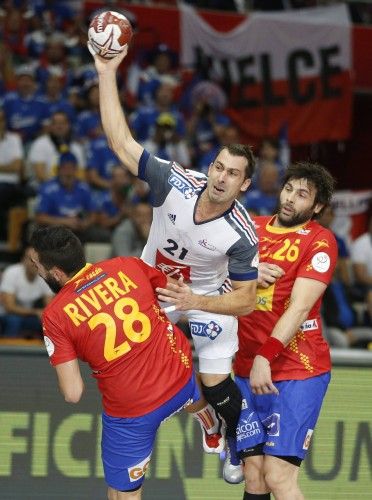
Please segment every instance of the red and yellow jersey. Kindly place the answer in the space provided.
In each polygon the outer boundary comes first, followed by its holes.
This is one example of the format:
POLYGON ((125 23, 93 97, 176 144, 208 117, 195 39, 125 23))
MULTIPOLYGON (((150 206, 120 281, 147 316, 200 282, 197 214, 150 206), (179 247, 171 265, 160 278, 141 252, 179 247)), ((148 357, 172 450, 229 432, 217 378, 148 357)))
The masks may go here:
POLYGON ((66 284, 43 312, 43 326, 45 342, 53 366, 78 358, 90 365, 103 399, 104 410, 109 415, 117 417, 136 417, 150 412, 172 397, 185 385, 192 375, 192 356, 189 342, 180 329, 172 325, 160 310, 154 290, 166 285, 166 277, 159 271, 149 266, 139 259, 131 257, 125 258, 119 257, 92 265, 88 264, 66 284))
MULTIPOLYGON (((256 307, 252 313, 239 319, 239 348, 234 365, 234 371, 239 376, 248 377, 256 352, 271 334, 277 322, 288 307, 292 288, 296 278, 308 278, 329 284, 337 259, 337 246, 335 238, 330 231, 314 221, 292 228, 275 227, 271 225, 273 217, 255 217, 257 233, 259 237, 259 245, 260 261, 276 264, 285 270, 285 274, 267 289, 258 288, 256 307)), ((305 379, 329 371, 331 366, 329 347, 322 335, 320 312, 321 297, 313 307, 307 319, 278 358, 271 362, 272 380, 305 379)))

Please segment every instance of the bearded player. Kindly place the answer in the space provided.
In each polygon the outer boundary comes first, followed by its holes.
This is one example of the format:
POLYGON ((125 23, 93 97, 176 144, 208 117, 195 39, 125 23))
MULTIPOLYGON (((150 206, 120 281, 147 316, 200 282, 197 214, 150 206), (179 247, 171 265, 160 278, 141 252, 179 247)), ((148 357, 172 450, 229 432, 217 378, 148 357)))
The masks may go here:
POLYGON ((109 259, 92 265, 86 263, 82 246, 78 238, 67 228, 55 226, 37 229, 31 236, 31 258, 39 274, 57 295, 43 312, 43 333, 51 364, 55 367, 60 389, 67 402, 78 403, 84 390, 78 359, 88 363, 102 396, 102 461, 110 500, 139 500, 146 470, 149 464, 157 430, 162 421, 200 397, 192 367, 192 355, 189 343, 182 331, 172 325, 160 309, 155 292, 156 286, 164 286, 167 280, 164 274, 134 257, 109 259))
POLYGON ((271 491, 277 500, 300 500, 304 498, 298 485, 299 468, 307 452, 312 434, 317 421, 330 378, 331 365, 329 348, 322 336, 320 313, 321 298, 330 280, 337 261, 337 245, 333 234, 314 220, 330 202, 334 186, 334 180, 326 169, 320 165, 305 162, 288 167, 280 195, 278 213, 272 217, 255 217, 259 242, 261 275, 266 277, 258 288, 256 310, 249 315, 239 318, 239 348, 234 365, 235 379, 243 395, 242 410, 237 432, 237 448, 244 463, 245 489, 244 500, 269 500, 271 491))

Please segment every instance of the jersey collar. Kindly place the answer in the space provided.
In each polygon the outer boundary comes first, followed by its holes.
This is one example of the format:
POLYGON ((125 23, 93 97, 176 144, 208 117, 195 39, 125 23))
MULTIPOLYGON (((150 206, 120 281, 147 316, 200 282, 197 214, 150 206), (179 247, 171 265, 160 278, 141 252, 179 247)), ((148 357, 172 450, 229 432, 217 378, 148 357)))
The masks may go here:
POLYGON ((67 284, 75 280, 80 276, 86 272, 92 265, 91 263, 86 263, 86 265, 79 271, 66 282, 65 284, 67 284))
POLYGON ((266 230, 271 233, 278 234, 283 234, 295 232, 299 231, 301 229, 305 228, 310 221, 307 221, 306 223, 291 227, 276 227, 272 225, 275 219, 276 215, 275 215, 270 218, 270 219, 266 224, 266 230))

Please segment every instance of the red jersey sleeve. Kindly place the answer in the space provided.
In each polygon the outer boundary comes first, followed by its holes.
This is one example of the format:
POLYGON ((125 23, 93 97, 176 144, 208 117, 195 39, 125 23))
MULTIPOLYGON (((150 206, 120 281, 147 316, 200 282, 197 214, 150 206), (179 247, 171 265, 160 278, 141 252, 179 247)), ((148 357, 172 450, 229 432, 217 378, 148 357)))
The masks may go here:
POLYGON ((338 253, 336 240, 332 232, 325 228, 322 228, 307 249, 297 273, 297 277, 311 278, 326 284, 330 283, 337 261, 338 253))
POLYGON ((43 324, 43 328, 44 342, 50 359, 50 363, 54 366, 78 358, 75 349, 67 332, 63 332, 63 322, 61 327, 61 322, 57 321, 57 317, 53 316, 49 306, 48 311, 48 315, 44 313, 42 318, 43 324))
POLYGON ((165 288, 167 284, 167 278, 162 272, 155 268, 149 265, 140 259, 136 258, 133 258, 139 266, 143 271, 151 283, 154 290, 158 287, 165 288))

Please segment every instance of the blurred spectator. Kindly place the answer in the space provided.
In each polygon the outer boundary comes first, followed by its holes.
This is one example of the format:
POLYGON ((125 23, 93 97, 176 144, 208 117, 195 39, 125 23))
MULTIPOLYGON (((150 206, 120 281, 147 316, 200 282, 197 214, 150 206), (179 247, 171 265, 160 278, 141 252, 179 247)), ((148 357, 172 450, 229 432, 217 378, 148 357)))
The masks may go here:
POLYGON ((333 231, 332 226, 335 217, 333 208, 329 204, 323 211, 318 221, 322 225, 332 231, 335 237, 337 243, 338 251, 338 256, 337 265, 335 271, 334 276, 340 281, 347 287, 352 287, 352 267, 349 250, 345 240, 333 231))
POLYGON ((74 123, 76 114, 76 110, 66 97, 66 93, 64 90, 64 84, 63 77, 59 70, 54 70, 50 72, 46 81, 45 92, 41 94, 42 99, 46 102, 48 117, 59 111, 64 112, 68 116, 70 123, 74 123))
MULTIPOLYGON (((336 268, 331 282, 325 292, 322 304, 322 315, 325 328, 325 335, 330 345, 337 347, 366 347, 372 340, 372 329, 364 325, 360 324, 358 315, 353 302, 354 298, 351 283, 351 267, 350 256, 345 241, 334 233, 337 242, 338 250, 338 259, 336 268)), ((331 229, 334 216, 332 206, 326 207, 318 221, 324 226, 331 229)))
POLYGON ((155 104, 147 106, 142 106, 130 116, 130 125, 137 139, 142 143, 147 140, 153 135, 156 123, 156 121, 160 114, 167 113, 172 115, 176 123, 176 131, 179 137, 184 139, 185 135, 185 125, 183 116, 177 108, 174 98, 174 85, 170 83, 161 83, 155 92, 155 104))
MULTIPOLYGON (((109 189, 111 185, 112 172, 115 166, 120 164, 119 160, 109 147, 106 136, 102 133, 98 137, 87 142, 87 160, 86 179, 96 194, 101 194, 109 189)), ((98 202, 101 195, 97 197, 98 202)))
POLYGON ((169 113, 161 113, 156 120, 152 137, 143 143, 144 148, 153 155, 165 160, 178 162, 184 166, 190 166, 190 157, 186 141, 177 134, 176 127, 176 121, 173 115, 169 113))
POLYGON ((92 77, 91 79, 86 80, 83 87, 83 91, 85 96, 85 102, 84 109, 80 112, 79 112, 75 126, 76 135, 81 142, 85 143, 89 140, 95 139, 102 133, 102 129, 99 106, 99 96, 98 81, 96 77, 92 77))
POLYGON ((372 324, 372 211, 370 208, 369 213, 368 228, 366 232, 357 238, 353 243, 351 250, 351 256, 356 284, 360 286, 364 292, 369 318, 370 324, 372 324))
POLYGON ((258 215, 271 215, 275 213, 277 206, 279 187, 279 172, 275 164, 271 162, 262 162, 260 168, 257 179, 256 188, 248 191, 245 194, 242 203, 248 211, 258 215))
POLYGON ((93 201, 92 194, 88 185, 84 182, 78 180, 77 171, 78 166, 76 157, 71 153, 65 153, 60 156, 57 173, 56 177, 40 185, 35 210, 35 222, 40 225, 63 225, 71 229, 84 242, 91 241, 96 242, 107 241, 108 236, 106 232, 101 228, 96 225, 97 219, 97 209, 93 201))
POLYGON ((45 103, 37 94, 37 86, 35 78, 35 68, 30 64, 25 64, 16 68, 16 91, 6 93, 3 103, 3 107, 6 115, 9 129, 13 131, 18 132, 21 136, 25 147, 41 132, 44 120, 47 118, 47 107, 45 103))
POLYGON ((232 144, 236 144, 240 143, 240 134, 238 129, 234 124, 230 124, 225 126, 221 126, 218 133, 219 139, 218 143, 212 148, 208 150, 202 155, 199 158, 196 164, 198 170, 206 174, 207 174, 210 165, 216 157, 220 149, 224 146, 232 144))
POLYGON ((278 177, 278 187, 282 180, 286 165, 284 166, 281 161, 281 156, 280 143, 279 139, 271 137, 266 137, 262 139, 259 151, 258 157, 256 162, 256 166, 255 173, 252 179, 252 188, 256 187, 259 174, 262 165, 270 163, 276 166, 279 174, 278 177))
POLYGON ((116 227, 127 217, 128 217, 132 209, 132 204, 129 199, 131 191, 132 191, 135 177, 124 167, 118 165, 113 167, 112 172, 112 176, 110 180, 110 189, 103 194, 101 203, 99 209, 99 221, 100 225, 110 231, 116 227))
POLYGON ((150 65, 141 72, 138 76, 138 81, 136 86, 132 67, 129 76, 129 90, 136 95, 140 103, 146 105, 150 105, 154 104, 154 97, 157 89, 161 83, 169 84, 175 87, 179 84, 179 77, 177 67, 177 61, 176 54, 170 50, 166 44, 161 44, 156 47, 151 55, 151 60, 150 65))
POLYGON ((17 133, 9 132, 6 128, 6 123, 4 110, 0 108, 0 216, 2 223, 0 227, 0 240, 6 239, 7 213, 11 207, 23 204, 26 199, 26 191, 21 183, 22 177, 24 152, 20 137, 17 133))
POLYGON ((39 65, 37 69, 37 78, 43 91, 45 91, 47 81, 50 75, 56 74, 63 77, 65 86, 68 87, 73 82, 73 72, 68 63, 67 58, 67 51, 65 45, 65 35, 60 32, 55 32, 47 37, 45 49, 42 53, 39 61, 39 65))
POLYGON ((3 306, 5 310, 5 314, 1 319, 3 329, 2 334, 6 337, 20 338, 25 337, 36 336, 42 338, 41 316, 43 309, 53 297, 53 294, 44 280, 39 277, 36 269, 29 256, 30 248, 26 248, 23 253, 20 263, 8 266, 4 271, 2 276, 0 288, 3 306))
POLYGON ((0 10, 0 19, 2 27, 2 40, 13 56, 14 62, 18 64, 24 62, 27 58, 27 49, 25 43, 25 34, 27 33, 28 25, 28 20, 20 8, 18 8, 10 3, 3 9, 0 10))
POLYGON ((13 60, 12 55, 10 51, 2 41, 0 41, 0 99, 2 100, 6 92, 15 89, 15 73, 13 65, 13 60))
POLYGON ((27 161, 30 178, 30 185, 36 190, 41 183, 55 176, 60 155, 69 151, 74 154, 77 160, 78 170, 77 174, 80 178, 84 178, 86 162, 84 150, 81 144, 73 140, 72 127, 66 112, 58 111, 51 116, 49 128, 49 132, 41 136, 32 142, 30 146, 27 161))
POLYGON ((128 218, 124 219, 115 229, 112 234, 112 246, 113 256, 140 256, 144 247, 147 242, 148 237, 152 220, 152 208, 149 204, 141 202, 134 206, 128 218))
POLYGON ((191 93, 191 113, 187 120, 187 135, 188 141, 192 149, 192 164, 199 164, 200 158, 218 146, 221 133, 224 127, 230 125, 230 119, 223 112, 227 102, 226 96, 220 87, 216 83, 204 81, 201 81, 195 85, 191 93))

